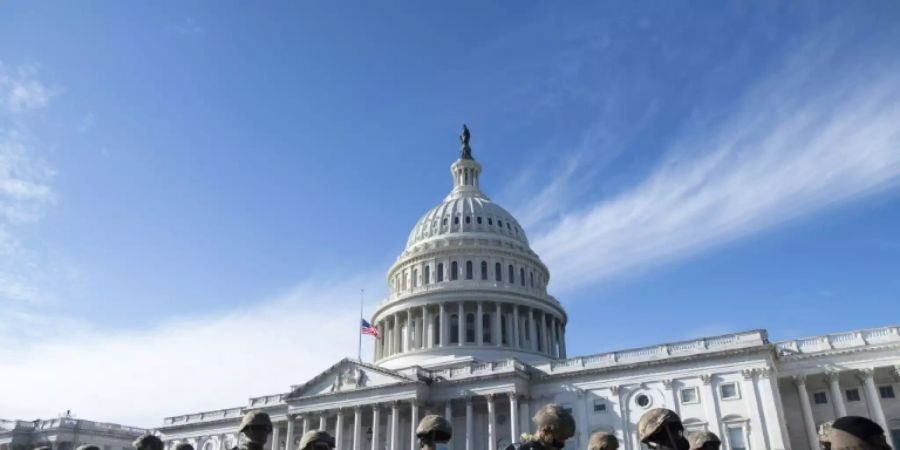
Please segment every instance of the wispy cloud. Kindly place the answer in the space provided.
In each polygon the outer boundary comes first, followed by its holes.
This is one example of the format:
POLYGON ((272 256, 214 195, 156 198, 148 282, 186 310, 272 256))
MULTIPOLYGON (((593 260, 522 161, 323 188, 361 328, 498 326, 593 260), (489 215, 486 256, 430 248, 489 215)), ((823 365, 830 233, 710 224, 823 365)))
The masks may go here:
MULTIPOLYGON (((830 206, 895 186, 900 180, 900 79, 896 64, 857 60, 851 67, 842 67, 833 57, 841 51, 835 37, 806 42, 782 68, 750 90, 725 119, 696 123, 673 143, 667 157, 647 178, 620 194, 576 210, 568 210, 555 225, 534 239, 534 247, 553 270, 555 291, 569 290, 675 259, 682 258, 830 206)), ((553 193, 561 189, 552 184, 547 191, 553 193)))
MULTIPOLYGON (((108 327, 93 327, 64 319, 35 325, 55 329, 55 336, 22 345, 11 345, 0 338, 0 367, 6 384, 19 388, 4 392, 4 412, 20 418, 47 417, 70 408, 82 417, 151 427, 161 425, 162 417, 247 404, 247 397, 285 392, 293 384, 302 383, 343 357, 355 357, 357 343, 359 286, 380 282, 380 277, 359 277, 338 283, 320 282, 302 284, 281 297, 221 314, 171 319, 158 323, 148 316, 147 326, 135 331, 108 331, 108 327)), ((364 337, 364 358, 371 354, 372 338, 364 337)), ((15 321, 23 327, 36 318, 18 317, 15 321)))
POLYGON ((200 35, 206 32, 205 28, 192 18, 187 18, 180 21, 173 23, 168 26, 168 30, 173 33, 184 36, 200 35))

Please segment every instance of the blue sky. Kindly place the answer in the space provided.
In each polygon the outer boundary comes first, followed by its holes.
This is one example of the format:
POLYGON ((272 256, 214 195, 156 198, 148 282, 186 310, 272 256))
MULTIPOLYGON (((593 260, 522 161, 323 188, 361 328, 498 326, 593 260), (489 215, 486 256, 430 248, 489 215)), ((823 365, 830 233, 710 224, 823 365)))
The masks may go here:
POLYGON ((897 323, 900 311, 900 84, 900 6, 896 2, 595 4, 452 3, 247 3, 157 2, 151 4, 10 2, 2 5, 0 28, 0 371, 17 374, 25 388, 0 408, 3 417, 50 416, 70 408, 85 417, 153 426, 165 415, 238 405, 248 396, 278 392, 355 351, 358 289, 365 287, 368 313, 386 291, 384 276, 418 217, 447 194, 460 124, 469 123, 475 157, 484 165, 483 187, 492 198, 519 217, 551 272, 551 290, 568 308, 570 354, 584 354, 754 328, 767 328, 774 340, 897 323), (139 412, 120 401, 130 391, 147 396, 139 412))

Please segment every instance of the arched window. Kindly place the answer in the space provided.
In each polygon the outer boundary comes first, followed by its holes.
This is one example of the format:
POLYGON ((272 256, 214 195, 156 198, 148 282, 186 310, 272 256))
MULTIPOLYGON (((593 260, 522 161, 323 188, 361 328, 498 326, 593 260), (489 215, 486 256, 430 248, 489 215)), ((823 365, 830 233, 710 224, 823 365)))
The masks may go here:
POLYGON ((473 266, 472 261, 467 261, 466 264, 466 279, 470 279, 469 280, 473 279, 473 266))
POLYGON ((493 219, 489 217, 488 220, 488 225, 493 225, 493 219))
POLYGON ((470 224, 471 222, 471 216, 466 216, 465 218, 465 222, 466 224, 470 224))
POLYGON ((532 316, 529 314, 525 317, 524 322, 524 335, 526 340, 530 340, 531 336, 530 331, 531 325, 530 325, 532 320, 530 316, 532 316))
POLYGON ((525 273, 524 268, 520 268, 520 284, 523 286, 525 286, 525 273))
POLYGON ((498 226, 502 228, 503 227, 503 223, 501 219, 500 221, 498 218, 497 224, 498 222, 498 226))
POLYGON ((433 317, 432 336, 432 341, 434 344, 436 346, 440 344, 440 325, 441 327, 440 319, 440 315, 436 315, 433 317))
POLYGON ((482 261, 481 264, 481 280, 487 280, 488 275, 487 273, 488 269, 487 271, 488 266, 486 261, 482 261))
POLYGON ((514 269, 513 265, 510 264, 508 267, 508 283, 513 284, 514 284, 514 269))
POLYGON ((502 281, 502 268, 501 263, 497 262, 496 264, 495 262, 495 281, 502 281))
POLYGON ((475 343, 475 314, 469 312, 466 316, 466 343, 475 343))
POLYGON ((454 218, 454 225, 458 225, 459 223, 459 218, 460 217, 456 216, 454 218))
POLYGON ((411 287, 417 287, 418 285, 418 270, 417 268, 413 268, 412 273, 411 287))
POLYGON ((459 338, 459 320, 458 315, 452 314, 450 317, 450 340, 449 338, 451 344, 459 344, 458 336, 459 338))
POLYGON ((424 284, 430 284, 430 275, 431 271, 430 270, 430 266, 426 265, 425 267, 424 265, 424 284))
POLYGON ((443 263, 439 263, 437 267, 437 271, 436 276, 437 282, 441 282, 444 281, 444 267, 443 263))
POLYGON ((530 283, 530 287, 533 288, 534 288, 534 275, 533 271, 531 272, 529 272, 530 283))
POLYGON ((483 332, 482 343, 488 343, 488 344, 492 342, 491 329, 491 318, 490 314, 484 313, 482 316, 482 324, 483 332))
POLYGON ((451 280, 458 280, 459 272, 458 267, 458 263, 454 260, 451 264, 451 280))

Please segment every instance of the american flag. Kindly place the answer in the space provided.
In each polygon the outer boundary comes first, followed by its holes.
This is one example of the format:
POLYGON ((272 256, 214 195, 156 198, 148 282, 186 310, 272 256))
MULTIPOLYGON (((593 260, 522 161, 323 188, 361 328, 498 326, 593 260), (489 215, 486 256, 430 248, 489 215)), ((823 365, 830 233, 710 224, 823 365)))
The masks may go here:
POLYGON ((362 335, 363 334, 371 335, 377 338, 379 337, 379 331, 374 327, 372 327, 370 323, 363 319, 361 319, 361 327, 360 331, 362 335))

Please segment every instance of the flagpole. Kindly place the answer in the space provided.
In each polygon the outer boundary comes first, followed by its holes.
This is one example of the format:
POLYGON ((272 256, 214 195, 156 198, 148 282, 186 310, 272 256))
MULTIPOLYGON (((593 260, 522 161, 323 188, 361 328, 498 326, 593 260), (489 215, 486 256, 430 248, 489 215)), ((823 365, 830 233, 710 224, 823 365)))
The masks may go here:
POLYGON ((362 332, 361 328, 363 317, 363 307, 364 289, 360 289, 360 315, 357 327, 358 341, 358 361, 362 362, 361 357, 361 340, 362 332))

